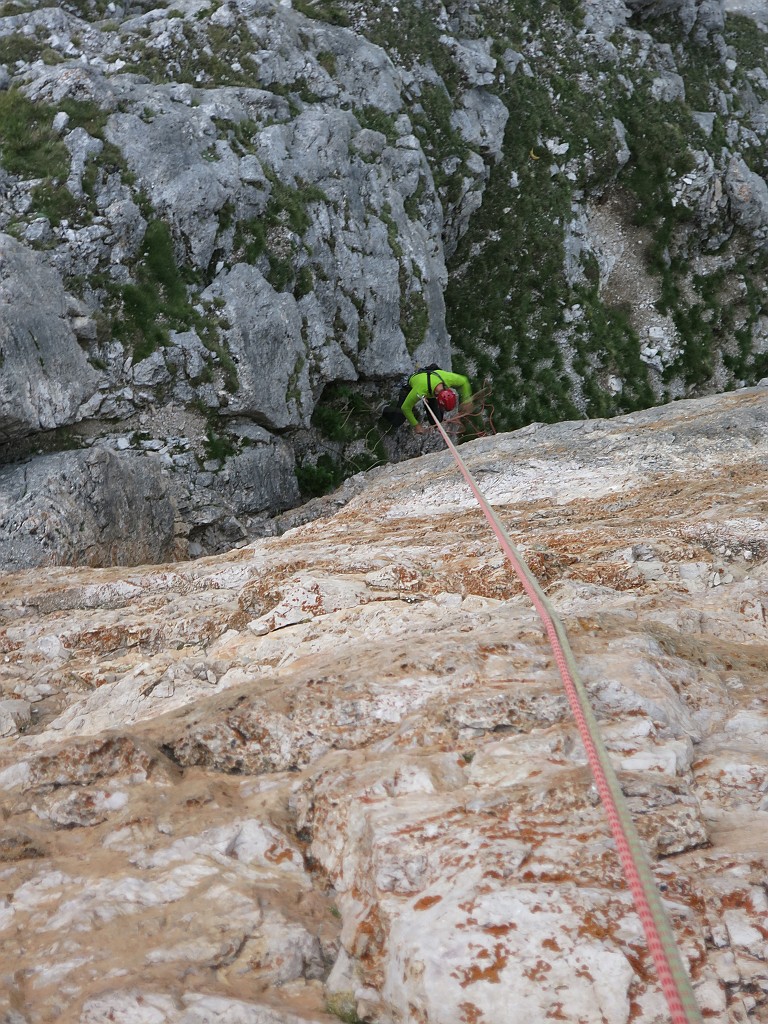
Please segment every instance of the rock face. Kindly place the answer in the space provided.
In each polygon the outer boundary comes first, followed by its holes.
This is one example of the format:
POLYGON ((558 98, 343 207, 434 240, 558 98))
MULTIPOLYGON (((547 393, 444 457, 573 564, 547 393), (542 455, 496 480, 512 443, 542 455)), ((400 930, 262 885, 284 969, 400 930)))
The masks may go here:
POLYGON ((77 303, 69 304, 59 276, 45 266, 39 256, 8 235, 0 234, 0 397, 0 443, 16 440, 30 434, 73 423, 79 418, 79 409, 96 389, 98 379, 78 341, 75 330, 85 328, 77 316, 77 303))
MULTIPOLYGON (((516 1022, 521 1019, 620 1024, 667 1019, 663 1000, 543 630, 446 452, 357 477, 313 522, 220 556, 141 569, 50 568, 7 575, 2 584, 0 739, 2 1006, 9 1021, 254 1022, 516 1022)), ((768 593, 765 463, 768 458, 768 389, 762 387, 607 420, 540 425, 462 446, 467 462, 563 618, 605 739, 647 851, 705 1019, 725 1024, 767 1020, 766 877, 768 866, 768 707, 765 687, 768 593)))
MULTIPOLYGON (((606 415, 755 383, 767 373, 763 300, 768 275, 766 164, 768 86, 762 5, 745 0, 545 0, 526 9, 485 0, 442 4, 404 0, 397 7, 324 0, 105 4, 81 0, 46 7, 46 0, 9 0, 0 15, 0 463, 56 457, 64 474, 72 445, 161 459, 174 502, 177 553, 213 553, 275 531, 274 515, 372 465, 413 454, 409 438, 387 436, 379 414, 414 367, 451 361, 491 395, 485 430, 574 417, 606 415), (277 458, 275 474, 256 473, 241 500, 229 484, 249 461, 262 467, 268 450, 277 458)), ((143 517, 141 493, 125 494, 134 517, 143 517)), ((85 538, 91 552, 111 549, 108 537, 85 538)), ((0 522, 3 546, 15 544, 10 522, 0 522)), ((67 502, 48 471, 50 501, 67 502)))
POLYGON ((0 538, 0 562, 10 570, 36 565, 64 564, 75 565, 125 565, 157 562, 173 558, 177 553, 175 541, 175 506, 169 493, 168 478, 158 460, 100 448, 87 452, 72 452, 38 459, 29 464, 0 470, 0 511, 5 530, 0 538))
MULTIPOLYGON (((20 240, 4 236, 5 293, 23 300, 0 308, 3 349, 2 440, 28 439, 27 448, 7 447, 4 461, 32 453, 39 433, 84 420, 76 439, 113 451, 118 441, 138 456, 161 449, 170 456, 171 490, 192 494, 176 503, 181 533, 197 552, 223 549, 253 534, 255 512, 269 533, 268 516, 298 502, 297 476, 279 435, 288 430, 307 432, 316 403, 329 383, 403 375, 424 361, 450 362, 443 293, 447 275, 440 235, 443 220, 429 166, 402 106, 400 74, 383 51, 349 30, 316 23, 282 5, 248 4, 208 13, 193 1, 171 12, 148 11, 109 27, 86 10, 40 8, 0 19, 0 58, 26 38, 38 31, 50 40, 46 58, 13 64, 21 91, 8 91, 2 117, 39 117, 42 152, 12 144, 4 149, 6 203, 0 219, 20 240), (216 498, 244 468, 242 434, 232 419, 274 432, 261 442, 280 454, 276 472, 248 481, 249 502, 216 498), (194 75, 173 61, 183 52, 200 67, 194 75), (213 487, 198 479, 201 462, 217 479, 213 487), (197 434, 179 434, 198 413, 197 434), (64 283, 78 292, 65 310, 64 283), (104 61, 107 50, 129 58, 104 61), (33 339, 45 335, 40 356, 33 339)), ((127 494, 135 515, 142 517, 141 494, 127 494)), ((88 540, 93 551, 110 545, 107 537, 88 540)), ((12 544, 13 524, 3 522, 0 532, 12 544)), ((55 451, 61 441, 47 436, 42 444, 55 451)))

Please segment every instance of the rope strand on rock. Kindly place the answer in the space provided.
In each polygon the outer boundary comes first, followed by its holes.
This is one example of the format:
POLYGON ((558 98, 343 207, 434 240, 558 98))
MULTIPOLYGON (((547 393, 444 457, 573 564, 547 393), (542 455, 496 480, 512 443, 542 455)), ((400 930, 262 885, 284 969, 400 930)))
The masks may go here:
POLYGON ((540 616, 549 640, 571 709, 579 729, 596 785, 608 819, 622 867, 644 930, 647 942, 674 1024, 702 1024, 701 1014, 644 850, 601 735, 563 625, 543 591, 495 513, 486 500, 445 430, 426 404, 428 410, 519 580, 540 616))

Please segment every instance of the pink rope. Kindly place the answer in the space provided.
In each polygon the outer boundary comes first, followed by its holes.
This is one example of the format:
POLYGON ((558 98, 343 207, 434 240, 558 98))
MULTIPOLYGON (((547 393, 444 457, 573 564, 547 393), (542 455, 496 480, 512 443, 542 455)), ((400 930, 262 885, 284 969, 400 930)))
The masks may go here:
POLYGON ((517 555, 504 529, 483 496, 445 430, 426 404, 428 410, 518 578, 541 618, 547 634, 571 709, 579 729, 598 792, 604 807, 626 879, 645 933, 646 939, 674 1024, 701 1024, 702 1018, 639 840, 603 744, 583 687, 585 709, 566 652, 560 636, 567 642, 562 625, 559 631, 542 592, 530 570, 517 555), (614 778, 614 787, 610 784, 607 772, 614 778))

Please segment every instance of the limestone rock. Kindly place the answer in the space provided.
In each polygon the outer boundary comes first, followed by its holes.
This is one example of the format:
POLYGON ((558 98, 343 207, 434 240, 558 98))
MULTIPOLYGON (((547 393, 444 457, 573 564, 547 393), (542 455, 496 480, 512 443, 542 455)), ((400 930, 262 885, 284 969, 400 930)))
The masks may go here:
POLYGON ((222 299, 227 320, 233 325, 225 332, 227 343, 237 367, 239 386, 228 407, 234 415, 246 414, 266 426, 274 429, 307 424, 313 407, 309 386, 307 353, 301 339, 301 321, 295 300, 292 295, 277 293, 256 268, 239 263, 227 274, 221 275, 203 296, 207 299, 222 299))
POLYGON ((213 114, 234 121, 248 117, 265 118, 275 113, 279 116, 284 106, 271 94, 253 90, 221 97, 216 109, 201 105, 191 108, 182 101, 173 100, 171 90, 140 90, 152 104, 152 114, 148 119, 132 113, 115 113, 109 121, 107 138, 120 147, 132 169, 152 195, 156 209, 167 214, 185 242, 186 253, 194 267, 207 268, 212 258, 219 229, 219 215, 226 203, 234 204, 246 218, 262 214, 268 193, 259 191, 257 182, 244 183, 241 179, 240 160, 227 144, 217 144, 217 133, 211 118, 213 114), (203 157, 208 151, 216 156, 211 161, 203 157))
MULTIPOLYGON (((737 13, 765 21, 753 0, 638 0, 532 5, 530 17, 516 6, 458 4, 382 11, 311 1, 105 6, 89 3, 7 5, 0 21, 4 110, 36 103, 40 147, 2 146, 0 229, 11 276, 0 316, 0 371, 0 459, 31 459, 79 445, 154 455, 164 467, 178 518, 175 545, 143 546, 141 557, 218 553, 283 528, 270 518, 298 499, 297 473, 335 460, 334 475, 368 461, 425 454, 435 441, 378 435, 377 416, 415 366, 461 358, 470 375, 492 380, 504 418, 573 415, 741 386, 763 376, 762 268, 740 256, 766 245, 766 196, 758 165, 768 131, 768 84, 758 36, 738 29, 737 13), (348 443, 326 437, 323 417, 343 383, 371 415, 348 443), (646 196, 634 172, 645 153, 644 129, 654 123, 649 136, 661 176, 646 196), (620 344, 599 344, 600 324, 622 324, 625 309, 630 322, 620 344), (231 425, 243 419, 272 436, 254 444, 231 425), (662 225, 650 195, 669 198, 662 225), (538 268, 552 257, 545 285, 538 268), (468 281, 468 309, 458 298, 468 281)), ((728 573, 692 571, 680 580, 692 590, 722 584, 728 573)), ((656 557, 632 567, 650 581, 664 566, 656 557)), ((34 550, 18 541, 13 568, 34 550)))
MULTIPOLYGON (((47 567, 6 575, 0 602, 0 700, 36 708, 24 733, 0 739, 0 789, 2 793, 0 938, 7 952, 0 998, 4 1014, 79 1021, 321 1023, 332 1013, 453 1024, 458 1015, 513 1024, 521 1018, 652 1023, 668 1013, 543 627, 500 554, 447 452, 440 452, 362 475, 287 532, 217 556, 169 565, 103 569, 47 567)), ((704 1017, 720 1024, 759 1024, 766 1010, 766 788, 765 625, 768 603, 765 460, 768 455, 768 389, 754 388, 606 420, 538 425, 461 446, 463 456, 563 619, 611 759, 643 841, 704 1017), (720 586, 692 585, 717 573, 720 586)), ((235 421, 255 450, 268 446, 256 427, 235 421)))
POLYGON ((0 700, 0 737, 14 735, 30 724, 31 718, 31 708, 28 702, 23 700, 0 700))
POLYGON ((624 0, 584 0, 585 15, 584 24, 586 30, 603 38, 610 38, 616 29, 624 26, 630 13, 624 0))
POLYGON ((731 13, 742 14, 752 18, 760 25, 768 25, 768 14, 760 0, 723 0, 723 7, 726 13, 731 13))
POLYGON ((97 386, 98 375, 89 364, 66 317, 66 301, 64 289, 58 275, 47 268, 37 254, 8 235, 0 234, 0 420, 0 441, 14 440, 38 431, 51 429, 77 421, 80 405, 89 398, 97 386))
POLYGON ((491 55, 488 40, 464 39, 460 40, 449 36, 443 36, 439 40, 453 52, 458 65, 469 84, 475 87, 487 86, 493 84, 496 61, 491 55))
POLYGON ((101 140, 91 137, 83 128, 78 128, 67 134, 64 141, 71 155, 71 168, 69 177, 67 181, 67 187, 72 194, 77 197, 82 197, 83 193, 82 179, 88 160, 99 154, 104 146, 101 140))
POLYGON ((125 564, 157 561, 174 556, 175 549, 174 506, 170 498, 168 480, 160 465, 152 458, 112 452, 105 448, 56 454, 0 470, 0 562, 9 570, 35 565, 68 564, 125 564))
POLYGON ((764 236, 768 225, 768 185, 764 179, 750 169, 740 157, 733 157, 729 164, 725 181, 734 216, 752 232, 764 236))
POLYGON ((651 93, 654 99, 664 102, 668 102, 685 99, 685 89, 684 82, 681 76, 675 73, 670 72, 666 72, 653 80, 651 89, 651 93))
POLYGON ((496 97, 478 89, 467 93, 463 99, 462 108, 454 113, 452 120, 453 125, 470 144, 497 159, 500 157, 505 127, 510 114, 504 104, 496 97))

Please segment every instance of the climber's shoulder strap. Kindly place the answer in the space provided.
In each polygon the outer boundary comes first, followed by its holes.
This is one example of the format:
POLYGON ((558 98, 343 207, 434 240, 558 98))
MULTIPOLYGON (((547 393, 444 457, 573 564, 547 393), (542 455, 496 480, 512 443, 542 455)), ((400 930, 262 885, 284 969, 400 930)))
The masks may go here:
POLYGON ((437 377, 439 382, 444 384, 445 383, 440 376, 439 371, 440 368, 438 363, 433 363, 417 369, 410 379, 411 380, 417 375, 423 373, 427 373, 427 394, 432 395, 433 393, 433 388, 431 378, 433 374, 437 377))

